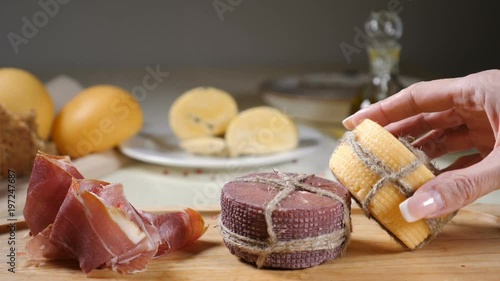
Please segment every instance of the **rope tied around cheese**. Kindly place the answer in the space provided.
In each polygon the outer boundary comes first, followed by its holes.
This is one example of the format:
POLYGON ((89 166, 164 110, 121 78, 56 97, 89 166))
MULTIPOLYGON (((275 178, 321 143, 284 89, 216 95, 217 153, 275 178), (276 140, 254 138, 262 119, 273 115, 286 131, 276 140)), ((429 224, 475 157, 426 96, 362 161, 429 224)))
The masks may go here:
MULTIPOLYGON (((437 173, 437 169, 431 164, 429 158, 420 150, 412 146, 408 138, 399 138, 400 142, 415 155, 416 159, 406 166, 397 171, 391 170, 384 162, 379 159, 368 149, 362 146, 356 139, 356 135, 351 131, 345 133, 341 141, 349 145, 352 149, 354 153, 364 164, 368 168, 381 177, 372 187, 365 198, 361 203, 362 208, 367 217, 373 218, 369 209, 371 201, 380 189, 390 182, 402 194, 407 198, 411 197, 414 193, 413 189, 403 180, 406 177, 416 170, 419 166, 424 165, 435 174, 437 173)), ((434 237, 439 232, 440 232, 445 223, 437 219, 426 219, 425 221, 429 228, 432 234, 430 238, 434 237)))
MULTIPOLYGON (((220 216, 218 227, 225 241, 249 253, 258 255, 256 262, 258 268, 263 267, 269 255, 273 253, 286 253, 302 251, 331 250, 347 244, 350 238, 351 229, 350 214, 350 210, 344 198, 333 192, 306 184, 305 180, 315 175, 307 175, 287 174, 275 171, 279 178, 271 178, 256 176, 236 178, 234 181, 241 182, 266 184, 270 188, 280 190, 265 208, 264 214, 267 227, 268 239, 264 241, 246 237, 233 232, 224 225, 220 216), (305 191, 330 198, 341 203, 343 207, 343 228, 326 234, 299 239, 282 241, 278 239, 273 227, 272 214, 276 209, 280 201, 284 199, 297 190, 305 191)), ((342 256, 345 251, 345 246, 341 253, 342 256)))

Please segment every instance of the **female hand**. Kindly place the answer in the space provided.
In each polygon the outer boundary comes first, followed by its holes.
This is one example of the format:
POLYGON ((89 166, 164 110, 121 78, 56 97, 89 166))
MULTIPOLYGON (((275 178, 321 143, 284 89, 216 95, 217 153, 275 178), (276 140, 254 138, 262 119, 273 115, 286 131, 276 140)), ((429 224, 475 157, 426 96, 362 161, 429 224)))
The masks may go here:
POLYGON ((432 159, 448 153, 475 148, 478 153, 460 158, 436 177, 419 188, 413 196, 401 203, 400 208, 405 219, 410 222, 423 218, 432 218, 455 211, 469 204, 484 195, 500 188, 500 70, 490 70, 460 78, 446 79, 417 83, 386 99, 356 113, 342 122, 347 129, 352 129, 367 117, 383 126, 396 136, 410 135, 417 138, 413 145, 420 148, 432 159))

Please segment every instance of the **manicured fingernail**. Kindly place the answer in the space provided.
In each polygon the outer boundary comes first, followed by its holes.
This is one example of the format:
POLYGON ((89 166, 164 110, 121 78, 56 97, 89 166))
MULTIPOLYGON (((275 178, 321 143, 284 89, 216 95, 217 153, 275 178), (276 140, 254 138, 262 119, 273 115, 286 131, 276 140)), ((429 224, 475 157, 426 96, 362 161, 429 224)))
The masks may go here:
POLYGON ((407 222, 414 222, 434 213, 439 210, 443 207, 443 201, 441 196, 438 192, 432 191, 420 193, 413 196, 409 198, 402 202, 399 206, 402 214, 404 218, 407 222))
POLYGON ((348 129, 353 129, 352 120, 353 115, 349 116, 342 121, 343 126, 348 129))

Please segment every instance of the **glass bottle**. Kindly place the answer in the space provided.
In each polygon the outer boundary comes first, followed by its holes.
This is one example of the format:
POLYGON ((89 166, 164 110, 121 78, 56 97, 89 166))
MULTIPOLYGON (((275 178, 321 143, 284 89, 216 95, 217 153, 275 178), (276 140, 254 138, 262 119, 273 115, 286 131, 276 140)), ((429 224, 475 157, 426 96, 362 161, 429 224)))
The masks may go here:
POLYGON ((372 12, 365 24, 365 31, 370 39, 367 48, 370 70, 370 79, 367 84, 362 87, 358 96, 354 101, 351 110, 351 114, 374 103, 384 99, 404 88, 399 79, 399 62, 401 47, 397 40, 402 36, 403 26, 401 19, 397 14, 386 11, 379 12, 372 12))

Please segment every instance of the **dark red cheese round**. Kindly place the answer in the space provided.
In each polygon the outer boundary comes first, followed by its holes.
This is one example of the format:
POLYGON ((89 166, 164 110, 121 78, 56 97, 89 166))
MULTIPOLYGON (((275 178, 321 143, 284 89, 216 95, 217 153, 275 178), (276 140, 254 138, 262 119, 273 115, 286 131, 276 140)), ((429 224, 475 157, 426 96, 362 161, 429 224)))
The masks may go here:
MULTIPOLYGON (((346 222, 350 231, 350 220, 345 222, 345 216, 350 217, 350 195, 346 188, 337 182, 314 176, 309 176, 301 183, 334 193, 344 200, 345 204, 336 199, 306 191, 297 188, 277 204, 272 214, 272 227, 278 241, 287 241, 307 238, 330 234, 335 231, 346 230, 346 222)), ((223 187, 221 193, 221 210, 220 223, 229 231, 243 237, 257 241, 266 242, 269 238, 265 216, 266 205, 281 191, 271 184, 259 182, 245 182, 245 179, 258 177, 266 179, 276 179, 284 182, 283 174, 274 172, 250 174, 227 183, 223 187)), ((338 257, 347 245, 349 233, 346 233, 342 244, 333 249, 305 250, 296 251, 292 250, 273 252, 266 256, 263 267, 294 269, 311 267, 338 257)), ((259 255, 228 241, 227 237, 224 237, 224 242, 231 253, 250 263, 256 263, 259 255)), ((293 178, 300 175, 287 173, 286 177, 293 178)))

